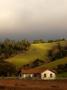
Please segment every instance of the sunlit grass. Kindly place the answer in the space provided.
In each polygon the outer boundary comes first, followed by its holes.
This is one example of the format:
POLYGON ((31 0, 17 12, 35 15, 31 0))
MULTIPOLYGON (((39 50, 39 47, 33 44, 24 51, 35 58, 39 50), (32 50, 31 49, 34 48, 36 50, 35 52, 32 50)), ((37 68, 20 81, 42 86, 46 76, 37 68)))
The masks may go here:
POLYGON ((46 60, 47 56, 47 51, 51 48, 52 44, 50 43, 46 43, 42 44, 43 43, 39 44, 32 44, 29 50, 30 51, 25 52, 27 53, 17 55, 11 58, 7 59, 8 61, 14 64, 18 67, 22 65, 27 64, 33 61, 38 58, 38 59, 45 60, 46 60))
POLYGON ((47 64, 42 66, 43 67, 53 68, 58 66, 59 64, 63 64, 62 65, 67 63, 67 57, 64 58, 60 59, 58 59, 56 60, 47 64))
MULTIPOLYGON (((10 58, 6 60, 14 64, 18 67, 22 66, 23 65, 31 63, 33 61, 38 58, 39 59, 46 61, 47 59, 47 54, 48 50, 52 48, 52 46, 56 44, 56 42, 52 43, 42 43, 36 44, 32 44, 30 48, 27 52, 20 54, 17 55, 11 58, 10 58)), ((67 62, 67 58, 63 58, 65 59, 61 59, 54 62, 52 62, 44 66, 51 67, 55 66, 60 63, 62 63, 60 64, 65 63, 67 62)), ((64 43, 65 42, 61 42, 62 46, 64 43)))

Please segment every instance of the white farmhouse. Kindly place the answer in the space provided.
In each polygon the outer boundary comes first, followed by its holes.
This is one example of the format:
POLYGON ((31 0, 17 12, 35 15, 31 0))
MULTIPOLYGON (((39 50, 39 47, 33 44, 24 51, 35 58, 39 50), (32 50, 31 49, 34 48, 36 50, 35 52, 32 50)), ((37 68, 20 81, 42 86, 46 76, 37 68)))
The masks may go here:
POLYGON ((21 73, 20 78, 23 79, 35 79, 48 80, 52 80, 56 79, 56 74, 53 70, 41 68, 37 69, 39 68, 34 68, 36 69, 24 69, 26 70, 22 69, 21 68, 21 73))
POLYGON ((52 71, 48 69, 44 71, 41 73, 41 79, 44 80, 51 80, 56 78, 56 74, 52 71))

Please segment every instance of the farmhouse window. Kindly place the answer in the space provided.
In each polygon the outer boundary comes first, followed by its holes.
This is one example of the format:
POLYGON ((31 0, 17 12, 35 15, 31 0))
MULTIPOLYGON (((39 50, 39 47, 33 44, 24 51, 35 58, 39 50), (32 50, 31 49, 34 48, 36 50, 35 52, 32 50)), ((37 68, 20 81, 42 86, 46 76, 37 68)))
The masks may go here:
POLYGON ((44 77, 46 77, 46 74, 44 74, 44 77))
POLYGON ((51 79, 52 78, 52 74, 50 74, 51 79))

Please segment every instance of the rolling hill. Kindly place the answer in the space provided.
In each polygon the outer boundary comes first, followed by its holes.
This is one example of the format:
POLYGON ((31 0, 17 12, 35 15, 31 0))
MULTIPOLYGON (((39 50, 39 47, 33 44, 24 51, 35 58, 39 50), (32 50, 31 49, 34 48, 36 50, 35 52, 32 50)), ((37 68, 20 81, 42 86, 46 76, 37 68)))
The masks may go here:
MULTIPOLYGON (((47 59, 47 54, 48 50, 52 48, 52 46, 56 44, 56 42, 52 42, 54 43, 43 43, 35 44, 31 44, 31 46, 29 50, 27 52, 19 54, 13 57, 7 59, 7 61, 8 61, 14 64, 18 67, 22 67, 20 66, 31 63, 33 61, 38 58, 39 59, 46 61, 47 59)), ((58 60, 54 62, 52 62, 46 65, 46 66, 51 67, 57 64, 58 62, 58 64, 62 63, 66 63, 67 61, 67 59, 65 58, 58 60)), ((62 45, 67 41, 63 41, 59 43, 63 44, 62 45)))
POLYGON ((62 64, 67 64, 67 57, 65 57, 61 59, 58 59, 55 61, 49 63, 45 65, 40 66, 43 67, 51 68, 58 67, 56 66, 60 64, 64 65, 62 64))
POLYGON ((7 59, 7 61, 8 61, 14 64, 18 67, 23 65, 26 64, 27 64, 33 61, 38 58, 38 59, 45 60, 46 60, 47 56, 47 51, 51 48, 53 44, 51 43, 45 43, 43 44, 39 43, 41 44, 32 44, 30 48, 27 52, 19 54, 13 57, 7 59))

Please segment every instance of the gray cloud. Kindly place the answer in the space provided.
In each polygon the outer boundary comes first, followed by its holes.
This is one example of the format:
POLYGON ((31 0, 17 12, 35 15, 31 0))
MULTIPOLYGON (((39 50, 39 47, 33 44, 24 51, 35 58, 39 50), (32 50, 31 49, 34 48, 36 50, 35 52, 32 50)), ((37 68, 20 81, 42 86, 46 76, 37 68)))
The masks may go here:
POLYGON ((36 37, 34 36, 39 37, 44 37, 44 34, 48 36, 50 35, 50 36, 57 33, 57 34, 59 33, 58 37, 61 33, 62 36, 66 33, 67 29, 67 24, 66 26, 67 20, 67 0, 0 0, 0 34, 8 36, 11 34, 12 35, 16 35, 14 34, 18 35, 19 38, 20 33, 22 33, 21 38, 23 34, 23 38, 24 37, 25 37, 24 35, 27 35, 28 38, 29 36, 33 38, 36 37), (39 35, 37 36, 35 35, 39 35))

